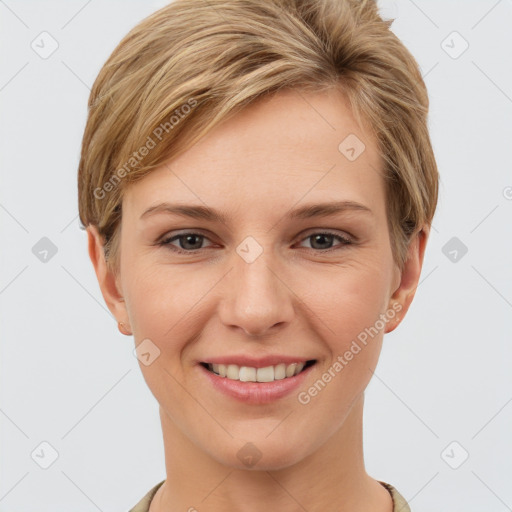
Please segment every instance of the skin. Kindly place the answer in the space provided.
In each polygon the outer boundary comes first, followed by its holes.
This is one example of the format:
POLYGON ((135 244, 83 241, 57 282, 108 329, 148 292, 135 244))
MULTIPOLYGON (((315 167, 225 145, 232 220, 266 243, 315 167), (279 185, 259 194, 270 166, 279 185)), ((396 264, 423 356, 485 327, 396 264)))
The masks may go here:
POLYGON ((94 226, 88 228, 89 252, 104 299, 113 315, 134 335, 136 345, 148 337, 160 350, 160 356, 149 366, 139 363, 143 376, 160 405, 167 478, 151 503, 150 512, 198 510, 212 512, 232 510, 247 512, 308 510, 392 512, 393 505, 389 491, 366 473, 363 459, 362 426, 364 393, 379 359, 384 334, 397 328, 415 295, 429 231, 427 225, 413 238, 402 273, 393 260, 387 224, 382 162, 375 140, 357 124, 341 92, 302 93, 286 90, 253 104, 221 124, 190 149, 127 188, 123 196, 119 270, 115 273, 107 271, 101 240, 94 226), (307 390, 347 351, 360 332, 374 325, 379 316, 394 308, 402 308, 307 405, 298 401, 296 392, 267 405, 247 405, 212 388, 197 366, 197 361, 228 354, 283 354, 318 360, 299 391, 307 390), (226 213, 227 223, 182 217, 164 213, 139 218, 146 209, 164 201, 207 206, 226 213), (288 220, 287 211, 311 203, 322 203, 334 200, 352 200, 369 207, 371 212, 347 211, 328 217, 288 220), (351 132, 364 142, 366 150, 352 162, 337 149, 341 141, 351 132), (264 252, 250 265, 235 250, 248 235, 255 239, 264 252), (249 441, 261 451, 261 459, 249 469, 236 454, 249 441), (193 231, 206 238, 174 239, 169 247, 156 245, 157 240, 193 231), (335 235, 352 237, 348 246, 335 237, 312 237, 326 229, 335 235), (173 252, 170 247, 189 251, 188 255, 173 252))

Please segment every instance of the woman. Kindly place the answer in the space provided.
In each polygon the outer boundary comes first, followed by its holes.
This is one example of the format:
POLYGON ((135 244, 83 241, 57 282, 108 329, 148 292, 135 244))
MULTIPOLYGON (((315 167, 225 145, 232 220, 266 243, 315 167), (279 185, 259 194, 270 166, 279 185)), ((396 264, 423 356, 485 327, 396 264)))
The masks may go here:
POLYGON ((372 478, 365 472, 362 441, 363 394, 377 364, 384 334, 394 330, 406 314, 416 291, 438 192, 438 174, 427 127, 428 97, 416 61, 379 16, 375 1, 330 0, 177 0, 145 19, 124 38, 106 62, 92 89, 79 169, 80 218, 88 234, 90 256, 104 298, 122 333, 134 337, 141 370, 160 407, 167 475, 131 511, 195 511, 339 510, 387 512, 411 509, 393 485, 372 478))

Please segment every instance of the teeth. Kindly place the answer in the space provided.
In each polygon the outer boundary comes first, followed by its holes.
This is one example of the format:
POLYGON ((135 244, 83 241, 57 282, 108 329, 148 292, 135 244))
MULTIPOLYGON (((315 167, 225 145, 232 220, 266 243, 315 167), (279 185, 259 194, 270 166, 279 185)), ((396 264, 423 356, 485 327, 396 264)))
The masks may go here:
POLYGON ((239 380, 239 367, 236 365, 228 365, 227 368, 226 377, 233 380, 239 380))
POLYGON ((257 369, 256 374, 256 381, 259 382, 273 382, 275 378, 275 371, 273 366, 268 366, 270 367, 259 368, 257 369))
POLYGON ((240 367, 233 364, 228 365, 220 364, 208 364, 208 369, 219 376, 234 380, 239 380, 243 382, 272 382, 275 380, 280 380, 294 376, 298 374, 303 370, 305 363, 294 363, 287 365, 283 363, 274 366, 270 366, 262 368, 257 368, 244 366, 240 367))
POLYGON ((297 363, 292 363, 286 367, 286 371, 285 374, 287 378, 294 376, 297 367, 297 363))
POLYGON ((277 365, 274 368, 274 380, 280 380, 285 378, 286 376, 286 366, 284 363, 277 365))
POLYGON ((250 367, 241 367, 239 371, 239 379, 240 381, 249 382, 255 382, 257 377, 257 369, 250 367))

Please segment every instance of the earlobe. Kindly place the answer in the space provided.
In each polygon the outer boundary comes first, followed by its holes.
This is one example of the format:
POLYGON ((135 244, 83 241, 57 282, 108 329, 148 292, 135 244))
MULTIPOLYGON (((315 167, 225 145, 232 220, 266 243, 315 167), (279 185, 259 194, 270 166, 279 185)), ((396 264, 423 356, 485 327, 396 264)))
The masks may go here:
POLYGON ((117 276, 108 266, 105 258, 104 247, 104 239, 99 233, 96 226, 90 225, 87 228, 89 257, 93 265, 102 295, 109 310, 118 321, 118 328, 123 334, 130 335, 132 334, 129 326, 129 322, 124 299, 121 292, 118 288, 117 280, 117 276))
POLYGON ((123 322, 118 322, 118 329, 121 334, 126 335, 128 336, 134 334, 130 331, 132 330, 127 329, 123 322))
POLYGON ((388 307, 393 309, 396 313, 393 319, 388 322, 385 333, 392 332, 398 326, 405 316, 410 306, 415 295, 421 273, 426 245, 429 234, 429 226, 426 225, 415 234, 412 238, 409 245, 406 261, 400 274, 399 285, 391 296, 388 307))

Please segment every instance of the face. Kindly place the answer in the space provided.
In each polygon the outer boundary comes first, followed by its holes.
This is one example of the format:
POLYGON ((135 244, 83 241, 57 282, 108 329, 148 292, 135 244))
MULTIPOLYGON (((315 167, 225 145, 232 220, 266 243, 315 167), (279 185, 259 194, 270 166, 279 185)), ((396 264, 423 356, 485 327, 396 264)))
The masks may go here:
POLYGON ((117 318, 130 326, 137 346, 143 341, 160 355, 150 364, 139 366, 167 421, 204 453, 224 465, 244 468, 239 449, 249 442, 261 453, 260 468, 287 467, 314 453, 341 428, 354 403, 361 398, 377 363, 384 333, 394 329, 413 296, 400 290, 401 275, 393 260, 387 223, 383 165, 374 140, 357 125, 342 94, 334 91, 312 94, 282 91, 273 97, 254 104, 217 127, 192 148, 125 189, 120 244, 120 268, 116 283, 123 300, 114 306, 117 318), (357 158, 340 143, 352 133, 366 146, 357 158), (190 216, 170 210, 177 207, 201 208, 203 213, 190 216), (308 207, 330 203, 343 207, 326 210, 308 207), (301 369, 291 363, 309 362, 296 376, 281 378, 301 369), (213 369, 228 377, 214 375, 203 363, 221 364, 213 369), (274 382, 245 382, 235 378, 269 380, 273 376, 274 382), (204 215, 206 208, 223 216, 204 215), (239 374, 233 365, 249 367, 239 374))

